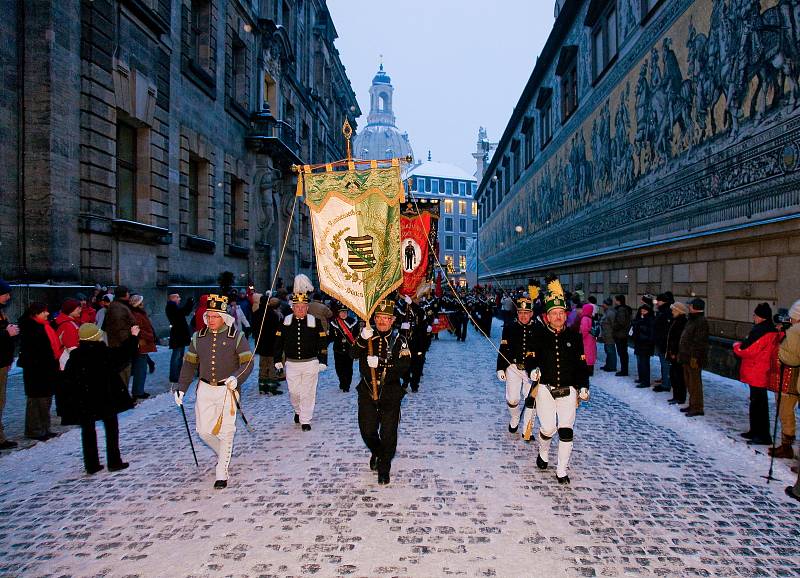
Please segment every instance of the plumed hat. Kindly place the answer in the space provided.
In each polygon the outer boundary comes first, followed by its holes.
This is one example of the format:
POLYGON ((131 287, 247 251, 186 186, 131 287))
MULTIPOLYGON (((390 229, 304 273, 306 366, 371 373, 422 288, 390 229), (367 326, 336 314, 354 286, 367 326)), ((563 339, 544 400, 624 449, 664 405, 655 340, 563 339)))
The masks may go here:
POLYGON ((308 293, 295 291, 291 296, 291 300, 293 304, 299 304, 303 303, 308 304, 310 301, 308 293))
POLYGON ((539 297, 540 289, 540 284, 538 280, 532 279, 528 279, 528 288, 529 296, 532 301, 535 300, 539 297))
POLYGON ((566 302, 563 289, 559 280, 555 274, 550 274, 544 279, 547 284, 547 289, 545 297, 545 311, 549 312, 553 309, 559 308, 566 309, 566 302))
POLYGON ((293 293, 291 299, 293 303, 309 303, 311 294, 314 292, 314 287, 310 279, 304 274, 298 274, 294 277, 293 286, 293 293))

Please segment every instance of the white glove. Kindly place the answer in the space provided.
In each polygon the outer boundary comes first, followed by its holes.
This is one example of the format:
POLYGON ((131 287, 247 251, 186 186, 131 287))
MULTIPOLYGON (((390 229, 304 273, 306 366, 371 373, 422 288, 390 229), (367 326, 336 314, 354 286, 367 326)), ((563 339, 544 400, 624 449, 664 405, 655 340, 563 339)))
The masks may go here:
POLYGON ((497 370, 496 375, 497 373, 497 377, 501 382, 505 382, 506 380, 506 374, 504 370, 497 370))
POLYGON ((578 396, 579 396, 580 400, 584 401, 588 401, 589 399, 589 392, 588 388, 585 388, 585 387, 580 389, 578 396))
POLYGON ((238 380, 235 376, 231 376, 224 380, 224 382, 229 391, 233 391, 237 388, 238 384, 238 380))
POLYGON ((183 405, 183 398, 185 394, 184 392, 179 390, 176 390, 172 393, 174 393, 174 397, 176 405, 181 406, 183 405))
POLYGON ((366 326, 362 329, 360 334, 361 336, 364 340, 368 340, 374 335, 374 331, 370 325, 364 325, 366 326))
POLYGON ((403 299, 407 304, 411 304, 412 303, 412 299, 408 295, 404 295, 403 299))
POLYGON ((367 363, 370 368, 378 368, 379 358, 378 356, 371 355, 373 356, 367 356, 367 363))
POLYGON ((284 365, 282 362, 278 362, 274 364, 276 370, 279 371, 283 370, 284 369, 284 365))
POLYGON ((410 328, 410 323, 408 322, 403 322, 401 325, 401 329, 404 330, 409 330, 410 328))
POLYGON ((318 366, 318 371, 321 372, 326 370, 328 365, 320 363, 318 366))
POLYGON ((532 381, 539 381, 541 377, 541 370, 537 367, 530 371, 530 377, 532 381))
POLYGON ((432 332, 432 328, 429 324, 427 327, 427 333, 431 333, 432 332))

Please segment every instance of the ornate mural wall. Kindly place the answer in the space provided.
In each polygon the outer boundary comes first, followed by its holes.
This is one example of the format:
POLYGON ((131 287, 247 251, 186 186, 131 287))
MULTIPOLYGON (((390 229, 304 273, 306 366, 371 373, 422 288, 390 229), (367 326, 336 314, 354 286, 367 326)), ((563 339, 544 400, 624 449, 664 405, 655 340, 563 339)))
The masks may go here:
MULTIPOLYGON (((579 46, 580 107, 523 175, 504 203, 491 215, 480 231, 485 264, 496 274, 538 267, 581 256, 718 228, 725 225, 797 213, 800 206, 800 117, 798 113, 800 90, 800 2, 796 0, 667 0, 643 29, 639 27, 638 1, 618 0, 621 53, 619 59, 588 95, 584 87, 590 86, 589 29, 583 25, 582 12, 565 43, 579 46)), ((552 74, 542 85, 553 87, 553 111, 559 110, 558 80, 552 74)))

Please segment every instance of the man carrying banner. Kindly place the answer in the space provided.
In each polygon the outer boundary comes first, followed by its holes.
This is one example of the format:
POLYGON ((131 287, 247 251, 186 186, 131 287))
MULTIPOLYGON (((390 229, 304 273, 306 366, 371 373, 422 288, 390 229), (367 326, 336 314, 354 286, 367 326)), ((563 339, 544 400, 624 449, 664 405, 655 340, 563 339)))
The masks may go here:
POLYGON ((329 325, 329 340, 333 345, 333 350, 336 374, 339 380, 339 388, 344 392, 349 392, 353 374, 353 360, 350 356, 351 347, 355 342, 358 331, 358 320, 349 316, 349 311, 345 305, 337 301, 331 307, 336 311, 334 318, 329 325))
POLYGON ((176 404, 182 406, 185 393, 199 371, 199 377, 195 407, 196 429, 201 438, 218 456, 214 489, 224 489, 227 485, 228 471, 236 428, 236 414, 240 384, 248 378, 252 370, 252 353, 247 339, 233 327, 234 319, 227 311, 227 297, 211 294, 207 298, 207 308, 202 316, 206 326, 192 336, 174 395, 176 404))
POLYGON ((302 431, 310 431, 315 403, 318 374, 327 368, 327 334, 324 330, 320 321, 308 313, 309 301, 309 293, 303 292, 296 276, 292 301, 292 314, 285 317, 282 324, 276 333, 274 359, 276 360, 275 366, 279 371, 285 367, 286 380, 294 413, 294 422, 301 424, 302 431), (281 360, 285 359, 285 366, 281 360))
MULTIPOLYGON (((506 399, 510 417, 508 428, 509 433, 516 433, 519 425, 522 412, 520 405, 521 395, 527 397, 531 387, 530 372, 536 367, 535 352, 535 330, 536 324, 532 322, 532 304, 529 298, 524 296, 517 300, 517 319, 504 325, 496 364, 497 376, 500 381, 506 383, 506 399)), ((536 409, 529 407, 531 420, 526 419, 526 423, 531 422, 536 409)))
POLYGON ((394 302, 385 298, 377 304, 374 316, 377 332, 369 324, 363 328, 351 350, 351 357, 359 361, 360 380, 358 386, 358 413, 359 427, 363 440, 371 452, 370 469, 378 471, 378 484, 384 485, 390 482, 391 462, 396 451, 398 426, 400 418, 400 405, 406 390, 401 386, 400 379, 407 369, 411 359, 411 353, 406 339, 393 329, 394 317, 394 302))
POLYGON ((589 379, 581 335, 566 326, 566 303, 562 287, 557 277, 547 277, 547 293, 544 300, 546 326, 536 324, 535 355, 538 367, 531 372, 534 379, 538 377, 540 382, 537 389, 536 402, 537 413, 540 421, 539 440, 539 452, 537 458, 537 468, 545 470, 548 465, 549 449, 553 435, 558 431, 559 437, 558 450, 557 479, 560 484, 569 484, 570 480, 567 474, 567 468, 573 445, 573 428, 578 400, 589 401, 589 379))

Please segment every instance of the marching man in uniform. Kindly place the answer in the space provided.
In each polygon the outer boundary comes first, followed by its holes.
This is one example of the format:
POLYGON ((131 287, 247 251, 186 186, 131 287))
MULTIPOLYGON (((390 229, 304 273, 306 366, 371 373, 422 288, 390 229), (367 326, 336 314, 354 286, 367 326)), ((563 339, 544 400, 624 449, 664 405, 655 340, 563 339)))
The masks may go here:
POLYGON ((214 489, 224 489, 227 485, 228 471, 236 428, 235 422, 240 384, 248 378, 252 370, 252 354, 248 341, 241 332, 235 329, 233 317, 227 313, 228 297, 210 294, 207 300, 207 310, 202 314, 206 327, 193 335, 182 367, 178 384, 174 394, 176 403, 182 406, 185 393, 199 371, 199 377, 195 407, 196 429, 201 438, 218 456, 214 489))
POLYGON ((329 328, 329 340, 333 345, 333 350, 336 374, 339 380, 339 386, 342 392, 349 392, 353 374, 353 360, 350 356, 350 349, 355 342, 358 331, 358 320, 350 317, 347 306, 338 302, 332 307, 336 311, 335 318, 330 321, 329 328))
POLYGON ((285 367, 286 378, 292 406, 294 410, 294 422, 301 424, 302 431, 310 431, 316 397, 316 392, 319 373, 327 368, 327 334, 321 321, 308 312, 309 306, 309 291, 313 288, 307 277, 303 274, 295 276, 294 289, 292 296, 292 314, 286 316, 276 332, 274 357, 276 361, 275 366, 279 371, 285 367))
POLYGON ((360 380, 358 386, 358 415, 359 427, 363 440, 372 454, 369 464, 371 469, 378 472, 378 483, 384 485, 390 482, 391 462, 396 451, 398 426, 400 418, 400 405, 405 392, 400 380, 410 364, 411 355, 406 338, 392 328, 395 320, 393 300, 384 299, 377 306, 374 317, 377 333, 368 323, 361 331, 351 350, 351 357, 359 360, 360 380))
POLYGON ((539 437, 539 452, 536 465, 543 470, 547 468, 549 451, 552 437, 559 431, 557 475, 558 483, 570 484, 567 469, 573 446, 573 429, 578 401, 589 401, 589 380, 581 335, 566 326, 566 304, 562 287, 557 277, 547 277, 547 292, 544 302, 546 326, 538 325, 536 337, 536 358, 538 365, 531 373, 532 379, 540 378, 535 401, 540 424, 539 437))
MULTIPOLYGON (((535 353, 535 329, 537 325, 533 320, 532 301, 527 297, 523 296, 517 300, 517 319, 504 325, 496 365, 498 379, 506 384, 506 399, 510 417, 508 428, 509 433, 516 433, 518 429, 522 412, 520 401, 523 395, 527 397, 531 388, 530 373, 536 366, 535 353)), ((535 409, 532 404, 528 404, 525 419, 525 429, 526 439, 530 439, 530 432, 535 414, 535 409)))

